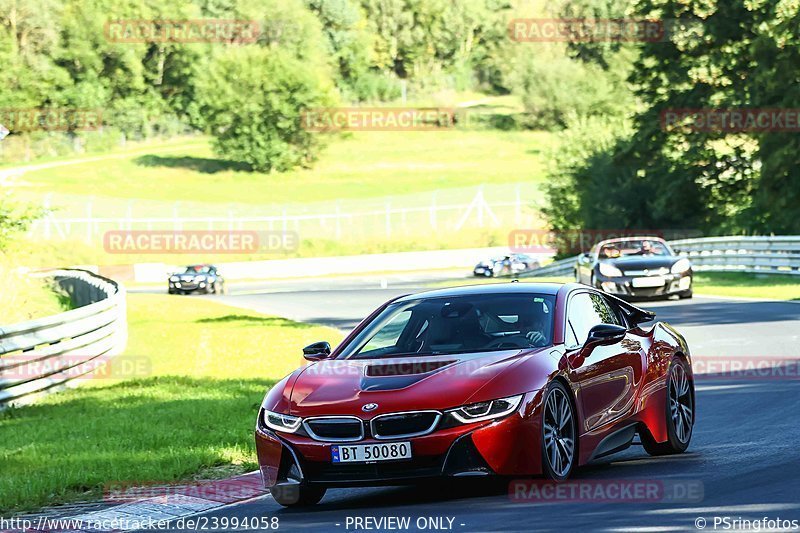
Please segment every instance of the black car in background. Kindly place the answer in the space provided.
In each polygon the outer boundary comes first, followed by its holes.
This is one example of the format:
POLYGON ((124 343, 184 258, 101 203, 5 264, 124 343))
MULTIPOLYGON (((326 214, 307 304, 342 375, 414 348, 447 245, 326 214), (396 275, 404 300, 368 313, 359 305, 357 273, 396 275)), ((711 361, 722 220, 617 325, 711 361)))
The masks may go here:
POLYGON ((525 254, 511 254, 507 255, 493 257, 480 262, 473 268, 473 276, 493 277, 504 275, 511 275, 536 269, 541 266, 538 260, 525 254))
POLYGON ((184 272, 172 274, 169 278, 168 285, 168 290, 169 294, 186 294, 194 292, 210 294, 224 294, 225 284, 224 278, 218 272, 216 266, 205 264, 187 266, 184 272))
POLYGON ((577 281, 621 297, 652 298, 674 296, 685 298, 692 298, 692 267, 688 258, 677 255, 662 238, 654 237, 627 237, 602 241, 593 246, 590 251, 579 256, 575 268, 575 276, 577 281))

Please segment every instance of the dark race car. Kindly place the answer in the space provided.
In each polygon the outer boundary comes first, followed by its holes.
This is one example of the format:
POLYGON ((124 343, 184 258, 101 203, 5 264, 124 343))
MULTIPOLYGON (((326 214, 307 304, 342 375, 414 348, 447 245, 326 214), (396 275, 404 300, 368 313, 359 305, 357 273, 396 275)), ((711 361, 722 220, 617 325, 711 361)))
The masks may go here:
POLYGON ((223 277, 218 273, 217 268, 212 265, 202 264, 204 265, 193 265, 187 266, 184 272, 171 275, 168 281, 168 294, 186 294, 196 292, 209 294, 213 293, 218 294, 224 293, 225 287, 225 282, 223 277))
POLYGON ((281 506, 317 504, 328 488, 418 483, 424 480, 506 476, 540 476, 557 481, 568 479, 575 467, 629 447, 637 434, 649 455, 681 454, 689 446, 694 419, 694 392, 690 353, 684 338, 668 324, 653 322, 654 314, 581 284, 509 283, 436 290, 397 298, 383 305, 361 322, 333 352, 326 341, 307 346, 303 351, 310 364, 291 373, 267 392, 259 410, 255 432, 257 455, 264 484, 281 506))
POLYGON ((657 237, 629 237, 602 241, 593 246, 590 252, 579 255, 575 268, 575 276, 577 281, 624 298, 652 298, 674 296, 685 298, 692 298, 692 266, 688 258, 677 255, 664 240, 657 237))
POLYGON ((510 255, 498 256, 482 261, 476 265, 472 272, 474 276, 492 277, 504 275, 511 275, 532 270, 539 268, 540 264, 538 260, 525 254, 508 254, 510 255))

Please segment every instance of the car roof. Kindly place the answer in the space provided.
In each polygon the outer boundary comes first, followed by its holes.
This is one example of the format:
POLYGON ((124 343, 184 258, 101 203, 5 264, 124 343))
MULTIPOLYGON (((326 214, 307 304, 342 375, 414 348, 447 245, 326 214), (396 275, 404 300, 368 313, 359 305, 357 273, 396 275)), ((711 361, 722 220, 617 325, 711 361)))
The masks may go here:
POLYGON ((643 235, 641 236, 629 236, 610 239, 604 240, 597 243, 597 247, 607 244, 621 242, 642 240, 646 240, 662 242, 666 242, 663 238, 656 236, 651 236, 643 235))
POLYGON ((516 283, 499 283, 463 286, 447 288, 425 291, 404 296, 395 301, 399 302, 421 299, 460 296, 490 294, 542 294, 555 296, 559 289, 565 284, 548 282, 516 283))

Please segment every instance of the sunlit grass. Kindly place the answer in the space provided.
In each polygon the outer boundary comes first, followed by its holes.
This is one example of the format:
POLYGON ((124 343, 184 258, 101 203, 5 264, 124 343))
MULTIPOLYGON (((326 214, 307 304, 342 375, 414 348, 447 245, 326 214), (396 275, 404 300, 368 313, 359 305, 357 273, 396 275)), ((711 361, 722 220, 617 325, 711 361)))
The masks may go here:
POLYGON ((474 131, 453 129, 435 131, 359 132, 327 139, 328 145, 312 168, 270 174, 247 171, 235 162, 225 161, 214 154, 209 143, 193 141, 182 150, 173 150, 166 154, 135 155, 29 172, 24 176, 25 190, 31 193, 50 193, 126 199, 174 201, 187 198, 194 202, 256 204, 298 203, 379 197, 494 183, 537 182, 544 180, 544 163, 541 152, 553 142, 551 134, 544 132, 516 131, 474 131))
POLYGON ((316 340, 328 340, 336 345, 342 334, 330 328, 307 325, 209 302, 199 303, 198 298, 132 294, 128 296, 129 342, 124 359, 141 363, 129 367, 130 375, 110 374, 125 381, 92 380, 88 386, 47 396, 35 405, 0 412, 0 514, 81 499, 98 499, 109 482, 136 483, 180 481, 221 470, 228 475, 256 468, 252 433, 258 407, 267 387, 301 364, 301 348, 316 340))

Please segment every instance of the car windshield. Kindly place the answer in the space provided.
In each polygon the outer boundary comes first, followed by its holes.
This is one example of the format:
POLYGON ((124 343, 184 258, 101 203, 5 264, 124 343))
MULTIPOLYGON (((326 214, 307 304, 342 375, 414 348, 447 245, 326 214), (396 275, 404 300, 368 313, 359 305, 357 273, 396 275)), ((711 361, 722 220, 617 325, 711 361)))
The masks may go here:
POLYGON ((599 257, 602 259, 629 256, 645 255, 666 256, 671 255, 670 251, 662 242, 655 240, 639 239, 635 240, 620 241, 608 243, 602 246, 599 252, 599 257))
POLYGON ((546 346, 552 343, 554 296, 529 293, 525 294, 489 294, 422 299, 400 302, 390 305, 371 322, 343 351, 341 357, 346 358, 364 359, 397 356, 423 356, 529 348, 546 346))
POLYGON ((191 274, 195 274, 208 273, 211 271, 211 267, 207 266, 189 266, 188 268, 187 266, 185 273, 191 274))

